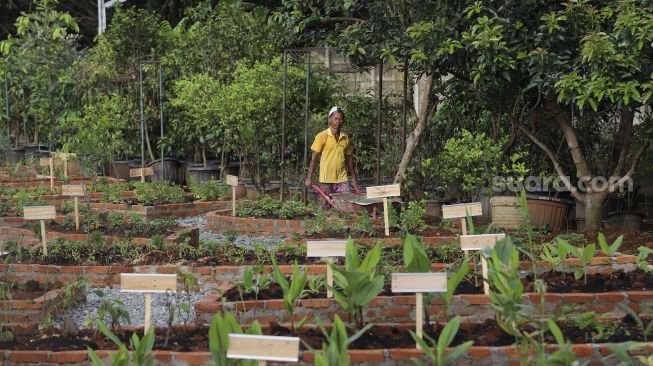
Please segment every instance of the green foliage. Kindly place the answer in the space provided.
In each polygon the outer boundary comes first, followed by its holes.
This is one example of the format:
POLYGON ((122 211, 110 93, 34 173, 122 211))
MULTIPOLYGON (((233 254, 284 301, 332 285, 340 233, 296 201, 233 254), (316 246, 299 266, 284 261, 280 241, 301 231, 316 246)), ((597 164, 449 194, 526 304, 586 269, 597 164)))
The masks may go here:
POLYGON ((350 344, 357 340, 368 330, 373 326, 370 323, 350 337, 348 337, 346 328, 340 317, 336 314, 333 319, 333 323, 330 334, 320 323, 320 329, 327 342, 323 342, 321 351, 317 351, 304 342, 305 346, 315 355, 315 366, 347 366, 351 363, 347 352, 350 344))
MULTIPOLYGON (((118 352, 110 354, 111 366, 155 366, 155 359, 152 350, 155 339, 154 327, 150 327, 141 340, 136 333, 132 334, 130 341, 130 352, 118 337, 109 330, 103 322, 98 322, 97 325, 101 332, 118 346, 118 352)), ((104 366, 105 364, 92 348, 87 347, 89 359, 94 366, 104 366)))
POLYGON ((287 200, 282 203, 279 199, 268 195, 264 195, 254 201, 244 201, 238 203, 237 214, 241 217, 276 217, 286 219, 301 217, 309 213, 310 208, 300 201, 287 200))
POLYGON ((404 232, 408 232, 416 230, 424 230, 428 228, 428 226, 424 220, 426 209, 424 200, 419 201, 412 201, 408 203, 408 207, 400 214, 400 227, 404 232))
POLYGON ((224 198, 228 196, 229 190, 226 184, 222 182, 213 179, 206 181, 200 182, 196 182, 192 176, 188 183, 188 187, 192 194, 194 198, 204 200, 208 200, 224 198))
POLYGON ((269 287, 271 283, 271 276, 263 272, 263 265, 257 265, 252 267, 246 267, 243 274, 243 280, 236 283, 236 286, 239 292, 241 300, 244 300, 243 295, 246 293, 254 293, 256 301, 260 292, 261 291, 269 287))
POLYGON ((403 250, 404 264, 408 272, 429 272, 431 268, 431 263, 427 255, 423 246, 417 237, 411 234, 407 234, 404 239, 403 250))
POLYGON ((376 232, 376 228, 368 212, 366 211, 361 211, 356 215, 356 219, 353 225, 353 229, 361 233, 366 236, 372 236, 376 232))
POLYGON ((608 244, 605 237, 603 233, 599 233, 598 238, 599 246, 604 254, 610 257, 614 256, 617 251, 618 251, 620 247, 623 242, 624 236, 620 235, 612 244, 608 244))
POLYGON ((620 308, 634 320, 637 325, 641 330, 643 336, 644 342, 647 342, 649 334, 653 331, 653 312, 649 312, 649 316, 648 323, 645 324, 643 319, 640 316, 637 311, 634 310, 630 307, 622 303, 616 303, 620 308))
POLYGON ((292 327, 294 331, 294 321, 295 301, 303 295, 307 280, 307 271, 300 271, 300 270, 296 260, 293 267, 293 273, 290 282, 284 277, 274 257, 270 257, 273 265, 273 272, 275 280, 281 287, 283 291, 283 298, 286 311, 291 317, 293 319, 292 323, 292 327))
POLYGON ((596 245, 591 243, 583 248, 578 248, 569 244, 567 241, 558 237, 557 240, 559 246, 563 246, 565 251, 572 256, 576 258, 581 262, 581 266, 575 269, 574 273, 574 277, 577 279, 584 278, 584 282, 587 283, 587 275, 588 267, 590 260, 594 257, 595 253, 596 245))
POLYGON ((182 188, 178 186, 172 185, 166 182, 145 183, 137 182, 134 184, 136 191, 136 197, 140 204, 147 205, 152 205, 170 203, 179 203, 184 201, 182 188))
MULTIPOLYGON (((447 350, 459 330, 460 322, 460 316, 456 316, 448 322, 446 326, 442 329, 437 341, 426 334, 424 337, 428 342, 419 337, 411 330, 410 332, 411 336, 417 343, 431 361, 432 365, 442 366, 450 364, 459 357, 469 350, 474 341, 467 341, 457 346, 450 350, 447 350)), ((413 358, 415 364, 424 366, 429 365, 421 360, 413 358)))
POLYGON ((363 325, 363 307, 367 304, 383 290, 384 282, 384 275, 378 274, 376 268, 381 258, 381 245, 377 244, 373 248, 369 250, 365 258, 361 261, 357 248, 349 238, 347 245, 344 269, 330 263, 334 271, 334 286, 333 291, 335 300, 339 303, 343 310, 350 314, 350 320, 357 329, 362 329, 363 325))
POLYGON ((653 254, 653 249, 644 246, 640 246, 639 248, 638 246, 637 267, 646 272, 650 272, 651 268, 648 262, 648 257, 653 254))
POLYGON ((262 328, 256 319, 246 331, 243 330, 234 315, 227 311, 224 316, 218 313, 214 315, 209 330, 209 347, 211 354, 213 365, 218 366, 229 366, 252 365, 256 361, 248 361, 229 359, 226 357, 229 344, 228 334, 239 334, 262 335, 262 328))

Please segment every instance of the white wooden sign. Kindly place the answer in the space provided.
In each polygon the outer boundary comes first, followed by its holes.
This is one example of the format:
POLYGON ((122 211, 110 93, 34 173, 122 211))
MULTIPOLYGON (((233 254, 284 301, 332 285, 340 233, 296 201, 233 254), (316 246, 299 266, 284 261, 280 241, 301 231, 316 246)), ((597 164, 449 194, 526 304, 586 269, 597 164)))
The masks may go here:
POLYGON ((75 153, 56 152, 54 155, 55 158, 60 160, 63 161, 63 165, 64 177, 68 177, 68 160, 72 157, 76 157, 75 153))
POLYGON ((388 197, 393 197, 400 196, 400 184, 396 184, 392 185, 378 186, 367 187, 366 192, 366 198, 383 198, 384 215, 384 219, 385 235, 389 236, 388 208, 388 197))
POLYGON ((290 362, 298 362, 299 352, 299 345, 300 339, 296 337, 270 336, 260 335, 228 334, 229 342, 227 353, 227 358, 232 359, 239 359, 258 360, 260 365, 265 365, 265 361, 290 362))
MULTIPOLYGON (((307 241, 307 257, 323 257, 327 263, 327 284, 329 287, 333 287, 333 271, 330 264, 333 263, 333 257, 344 257, 346 253, 347 240, 325 240, 323 241, 307 241)), ((329 288, 327 288, 327 298, 333 297, 333 291, 329 288)))
POLYGON ((78 196, 85 196, 85 187, 83 183, 78 185, 62 185, 62 195, 71 196, 74 198, 74 212, 75 226, 77 231, 81 230, 80 229, 79 210, 78 196))
MULTIPOLYGON (((391 282, 392 292, 399 293, 415 293, 416 299, 416 305, 415 309, 416 315, 416 335, 421 339, 423 335, 423 324, 424 312, 423 294, 433 292, 447 292, 447 274, 443 272, 437 273, 432 273, 391 273, 391 282)), ((418 344, 417 348, 420 348, 418 344)))
POLYGON ((46 229, 45 220, 52 220, 56 218, 56 211, 55 206, 28 206, 23 208, 24 212, 24 220, 40 220, 41 233, 43 253, 44 257, 48 255, 47 244, 47 234, 46 229))
MULTIPOLYGON (((505 233, 500 233, 498 234, 463 235, 460 236, 461 250, 467 252, 471 250, 480 250, 484 247, 488 247, 492 248, 495 246, 496 242, 505 238, 505 233)), ((484 282, 484 293, 489 296, 489 271, 487 262, 483 256, 481 256, 482 275, 484 282)))
POLYGON ((480 202, 475 202, 473 203, 468 203, 449 205, 442 205, 442 211, 443 215, 441 216, 445 219, 460 218, 466 218, 466 216, 478 216, 482 215, 482 206, 480 202))
POLYGON ((145 303, 144 331, 146 333, 151 323, 151 309, 152 293, 176 292, 177 286, 177 274, 151 274, 129 273, 121 273, 121 292, 144 293, 145 303))
POLYGON ((227 185, 231 187, 232 195, 232 216, 236 217, 236 190, 238 186, 238 177, 236 176, 230 175, 226 175, 226 181, 227 185))

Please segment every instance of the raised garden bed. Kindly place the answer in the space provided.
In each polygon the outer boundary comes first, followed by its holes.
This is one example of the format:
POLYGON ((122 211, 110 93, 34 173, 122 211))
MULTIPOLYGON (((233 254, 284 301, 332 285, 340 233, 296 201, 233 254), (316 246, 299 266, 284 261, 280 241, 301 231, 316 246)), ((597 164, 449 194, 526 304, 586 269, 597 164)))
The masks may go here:
MULTIPOLYGON (((100 345, 97 355, 106 360, 115 345, 106 339, 100 339, 98 343, 89 341, 94 338, 90 331, 73 338, 60 337, 42 340, 33 344, 32 348, 40 347, 36 350, 21 349, 17 350, 0 350, 0 359, 6 366, 31 365, 88 365, 86 345, 100 345)), ((368 335, 362 337, 351 346, 348 352, 353 365, 361 366, 374 365, 413 365, 411 357, 423 358, 423 353, 416 349, 407 331, 413 325, 407 324, 393 326, 380 324, 368 331, 368 335), (375 340, 385 340, 386 346, 374 343, 375 340), (364 341, 369 345, 367 349, 360 347, 365 346, 364 341)), ((176 328, 169 343, 175 347, 162 347, 162 337, 157 338, 153 354, 158 365, 204 365, 211 362, 211 355, 208 349, 208 329, 204 327, 187 327, 182 329, 176 328)), ((517 347, 513 345, 479 345, 495 339, 501 340, 502 335, 498 329, 490 323, 468 323, 461 326, 460 337, 453 341, 455 345, 468 337, 477 340, 486 336, 484 341, 473 347, 456 362, 463 364, 471 364, 483 366, 516 364, 519 360, 517 347)), ((579 362, 590 362, 594 365, 603 365, 612 352, 606 343, 592 343, 572 329, 562 327, 575 341, 571 349, 579 362)), ((318 348, 322 339, 319 331, 314 328, 306 327, 299 333, 301 337, 318 348)), ((301 349, 299 365, 311 365, 314 359, 313 352, 301 349)), ((290 332, 284 327, 274 326, 263 328, 265 334, 286 335, 290 332)), ((641 349, 632 354, 648 355, 653 351, 653 343, 649 342, 641 349)), ((122 340, 127 340, 133 330, 127 329, 119 335, 122 340)), ((552 344, 546 347, 549 352, 558 349, 556 345, 552 344)), ((622 331, 631 330, 631 326, 625 325, 622 331)), ((548 343, 554 343, 554 340, 547 338, 548 343)), ((161 334, 165 331, 160 329, 156 334, 161 334)))

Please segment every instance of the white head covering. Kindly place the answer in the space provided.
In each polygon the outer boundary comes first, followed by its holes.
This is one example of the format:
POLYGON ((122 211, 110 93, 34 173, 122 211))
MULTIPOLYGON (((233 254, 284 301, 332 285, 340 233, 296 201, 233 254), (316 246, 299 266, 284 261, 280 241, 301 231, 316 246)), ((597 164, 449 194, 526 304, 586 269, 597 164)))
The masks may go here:
POLYGON ((328 118, 330 118, 332 114, 336 112, 341 112, 344 116, 344 111, 341 107, 335 106, 331 108, 328 114, 328 118))

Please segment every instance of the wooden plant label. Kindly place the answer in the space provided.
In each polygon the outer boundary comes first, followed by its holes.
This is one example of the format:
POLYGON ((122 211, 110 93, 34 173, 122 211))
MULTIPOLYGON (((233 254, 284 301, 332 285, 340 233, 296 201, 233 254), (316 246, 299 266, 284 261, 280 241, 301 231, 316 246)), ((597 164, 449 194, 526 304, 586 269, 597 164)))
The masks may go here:
POLYGON ((121 292, 144 293, 145 303, 144 332, 147 332, 151 323, 151 309, 152 293, 164 293, 168 291, 172 292, 176 292, 177 286, 177 274, 145 274, 123 273, 121 275, 121 292))
POLYGON ((232 195, 232 216, 236 217, 236 190, 238 186, 238 177, 236 176, 230 175, 226 175, 226 181, 227 185, 231 187, 232 195))
POLYGON ((45 178, 50 178, 50 186, 51 190, 54 190, 54 160, 51 156, 50 158, 40 158, 40 165, 43 166, 49 166, 49 176, 45 178))
POLYGON ((258 360, 260 365, 265 365, 265 361, 290 362, 298 362, 299 352, 299 345, 300 339, 297 337, 273 336, 236 334, 229 334, 229 343, 227 353, 227 358, 232 359, 239 359, 258 360))
MULTIPOLYGON (((473 250, 480 250, 484 247, 494 248, 496 242, 505 238, 505 233, 500 233, 498 234, 465 235, 460 235, 461 249, 466 252, 473 250)), ((489 286, 488 279, 489 271, 487 262, 483 256, 481 256, 482 275, 484 280, 484 293, 489 296, 489 286)))
POLYGON ((130 169, 130 177, 141 177, 141 182, 145 182, 145 176, 153 176, 154 174, 154 170, 151 166, 146 168, 142 168, 130 169))
POLYGON ((63 161, 63 165, 64 177, 68 177, 68 173, 67 175, 68 169, 68 160, 72 157, 76 157, 75 153, 56 152, 54 155, 55 158, 63 161))
MULTIPOLYGON (((333 257, 345 257, 347 241, 345 240, 326 240, 324 241, 307 241, 307 257, 324 257, 327 264, 327 285, 333 288, 333 272, 330 263, 333 263, 333 257)), ((327 288, 327 298, 333 297, 333 293, 331 289, 327 288)))
POLYGON ((78 232, 80 228, 79 217, 79 206, 78 197, 85 195, 85 187, 82 183, 78 185, 62 185, 62 194, 68 196, 73 196, 74 200, 74 211, 75 227, 78 232))
MULTIPOLYGON (((447 292, 447 273, 439 272, 441 273, 391 273, 391 283, 392 291, 398 293, 415 293, 416 297, 416 335, 421 339, 423 334, 423 319, 424 317, 423 294, 431 292, 447 292)), ((421 347, 417 346, 418 350, 421 347)))
POLYGON ((468 203, 449 205, 443 205, 442 207, 443 219, 462 218, 466 218, 466 216, 478 216, 482 215, 482 207, 480 202, 476 202, 472 203, 468 203))
POLYGON ((388 202, 387 197, 393 197, 400 196, 400 184, 393 184, 395 185, 375 186, 371 187, 367 187, 366 192, 366 198, 383 198, 384 216, 385 235, 389 236, 388 208, 388 202))
POLYGON ((45 220, 51 220, 56 218, 56 211, 55 206, 28 206, 23 208, 24 212, 24 220, 40 220, 41 236, 42 241, 43 255, 46 256, 48 255, 47 246, 47 235, 45 223, 45 220))

